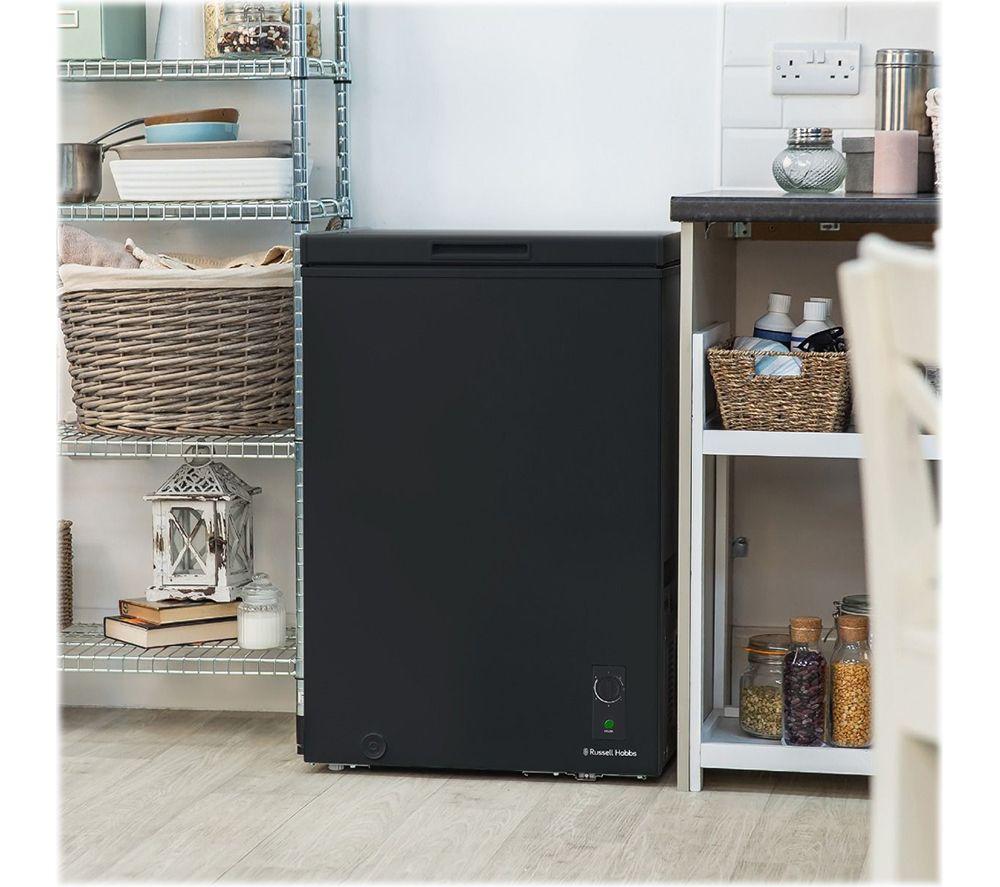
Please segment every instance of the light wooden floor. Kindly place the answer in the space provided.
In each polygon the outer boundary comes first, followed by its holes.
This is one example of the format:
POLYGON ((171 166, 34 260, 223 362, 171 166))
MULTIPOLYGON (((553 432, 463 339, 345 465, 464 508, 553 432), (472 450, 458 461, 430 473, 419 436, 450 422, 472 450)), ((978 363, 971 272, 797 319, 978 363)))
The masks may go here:
POLYGON ((589 785, 566 778, 356 771, 335 774, 302 763, 294 748, 294 720, 291 715, 66 708, 63 713, 62 870, 65 880, 537 880, 541 881, 860 880, 868 847, 867 779, 712 771, 701 794, 678 793, 672 769, 658 781, 604 780, 589 785))

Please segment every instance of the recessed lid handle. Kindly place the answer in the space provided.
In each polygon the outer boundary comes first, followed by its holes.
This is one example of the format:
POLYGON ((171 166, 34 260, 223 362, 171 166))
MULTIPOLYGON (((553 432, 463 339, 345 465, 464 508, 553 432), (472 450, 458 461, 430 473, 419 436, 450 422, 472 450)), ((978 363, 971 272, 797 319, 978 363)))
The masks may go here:
POLYGON ((431 259, 440 260, 459 259, 466 261, 524 260, 530 256, 530 248, 528 242, 490 242, 460 241, 437 241, 430 244, 431 259))

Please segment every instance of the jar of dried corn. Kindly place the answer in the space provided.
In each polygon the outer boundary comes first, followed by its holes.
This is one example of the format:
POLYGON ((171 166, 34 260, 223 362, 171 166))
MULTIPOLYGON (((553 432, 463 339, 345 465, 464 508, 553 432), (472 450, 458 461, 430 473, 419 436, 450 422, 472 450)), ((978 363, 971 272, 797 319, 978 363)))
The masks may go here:
POLYGON ((871 743, 871 659, 868 617, 842 613, 837 619, 837 644, 831 658, 831 681, 830 740, 833 745, 852 748, 868 747, 871 743))

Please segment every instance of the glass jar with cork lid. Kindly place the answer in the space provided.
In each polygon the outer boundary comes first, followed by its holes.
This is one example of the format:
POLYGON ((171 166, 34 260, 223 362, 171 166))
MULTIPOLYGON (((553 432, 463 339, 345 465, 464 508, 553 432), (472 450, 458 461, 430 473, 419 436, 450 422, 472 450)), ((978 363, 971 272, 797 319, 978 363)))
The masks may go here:
POLYGON ((818 617, 795 617, 789 621, 790 649, 783 659, 783 744, 798 746, 822 746, 824 742, 826 715, 826 661, 820 650, 820 636, 822 632, 822 620, 818 617))
POLYGON ((842 615, 863 616, 869 618, 869 645, 873 647, 874 641, 871 631, 869 595, 865 594, 854 594, 843 597, 840 601, 835 601, 833 615, 835 623, 842 615))
POLYGON ((790 647, 789 636, 785 634, 758 634, 750 637, 745 651, 748 657, 748 664, 740 679, 739 723, 742 730, 748 734, 767 739, 780 740, 782 735, 782 687, 783 659, 790 647))
POLYGON ((830 740, 833 745, 851 748, 865 748, 871 745, 871 660, 868 617, 843 613, 837 617, 837 644, 831 658, 830 740))

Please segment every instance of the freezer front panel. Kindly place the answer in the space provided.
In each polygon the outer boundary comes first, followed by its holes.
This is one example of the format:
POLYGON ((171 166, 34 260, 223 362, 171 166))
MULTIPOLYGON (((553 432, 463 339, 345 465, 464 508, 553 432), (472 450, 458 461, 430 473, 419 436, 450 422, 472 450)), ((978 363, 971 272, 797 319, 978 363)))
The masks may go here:
POLYGON ((357 269, 337 274, 307 268, 304 288, 305 638, 305 712, 301 744, 306 761, 387 766, 615 774, 659 774, 664 764, 664 594, 661 502, 663 281, 656 275, 618 277, 566 272, 384 272, 357 269))

